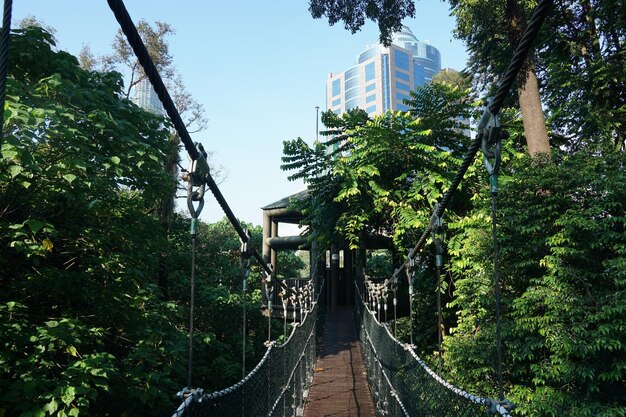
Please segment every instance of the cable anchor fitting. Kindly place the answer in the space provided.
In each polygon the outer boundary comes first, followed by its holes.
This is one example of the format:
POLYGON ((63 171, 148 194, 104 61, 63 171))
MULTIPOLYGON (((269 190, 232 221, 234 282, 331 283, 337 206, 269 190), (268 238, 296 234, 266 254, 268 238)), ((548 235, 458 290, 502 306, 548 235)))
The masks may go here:
POLYGON ((413 293, 413 279, 414 275, 415 261, 414 259, 410 257, 410 252, 409 250, 409 255, 407 258, 406 266, 405 270, 407 278, 407 282, 409 287, 409 296, 412 297, 413 293))
POLYGON ((431 218, 432 230, 432 235, 433 241, 435 245, 435 254, 436 266, 441 267, 443 266, 443 241, 445 241, 445 237, 446 227, 443 221, 443 216, 438 216, 437 213, 439 209, 439 204, 436 204, 433 214, 431 218))
POLYGON ((484 164, 490 177, 490 189, 492 194, 498 194, 498 176, 501 160, 502 144, 502 140, 506 133, 501 128, 498 116, 493 114, 489 109, 491 98, 487 104, 486 112, 488 117, 479 132, 482 140, 482 149, 484 157, 484 164))
POLYGON ((183 173, 182 179, 187 181, 187 204, 192 221, 191 230, 192 235, 198 234, 198 218, 204 206, 204 197, 207 178, 209 174, 209 169, 207 161, 207 153, 201 144, 197 142, 195 144, 199 155, 198 159, 190 160, 190 166, 188 171, 183 173), (193 205, 197 202, 197 206, 193 205))
POLYGON ((240 259, 241 267, 246 274, 246 278, 249 272, 251 265, 251 259, 253 255, 253 251, 251 238, 251 234, 248 229, 245 230, 246 240, 241 240, 241 244, 240 259))

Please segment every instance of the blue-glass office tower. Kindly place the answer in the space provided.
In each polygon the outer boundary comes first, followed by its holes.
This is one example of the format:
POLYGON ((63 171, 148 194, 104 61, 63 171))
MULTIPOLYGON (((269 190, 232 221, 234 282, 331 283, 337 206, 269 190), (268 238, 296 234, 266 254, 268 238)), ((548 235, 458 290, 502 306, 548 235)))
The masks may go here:
POLYGON ((146 77, 139 82, 134 88, 134 93, 131 100, 140 107, 145 110, 158 115, 164 115, 165 113, 161 103, 148 78, 146 77))
POLYGON ((383 113, 387 111, 408 110, 402 100, 409 97, 409 92, 430 82, 432 78, 441 68, 441 57, 438 49, 426 42, 420 42, 407 26, 403 26, 401 31, 394 34, 392 43, 388 48, 378 44, 368 46, 365 51, 358 55, 355 66, 341 73, 330 73, 327 83, 327 108, 338 114, 357 107, 365 110, 371 115, 383 113))

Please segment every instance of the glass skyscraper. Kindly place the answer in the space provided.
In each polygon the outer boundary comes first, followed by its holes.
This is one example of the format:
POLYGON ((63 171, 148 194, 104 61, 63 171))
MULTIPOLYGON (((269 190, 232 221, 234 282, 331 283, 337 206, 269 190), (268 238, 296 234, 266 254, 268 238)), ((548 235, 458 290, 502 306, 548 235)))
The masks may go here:
POLYGON ((164 110, 161 103, 148 78, 144 77, 134 88, 134 93, 131 99, 133 102, 143 109, 157 115, 164 115, 164 110))
POLYGON ((330 73, 327 83, 327 108, 338 114, 357 107, 363 109, 370 115, 379 114, 389 111, 407 111, 407 106, 403 104, 403 100, 409 98, 409 92, 430 82, 432 78, 441 68, 441 57, 438 49, 426 42, 420 42, 407 26, 403 26, 401 31, 393 35, 392 45, 385 47, 380 44, 369 45, 357 58, 355 66, 341 73, 330 73))

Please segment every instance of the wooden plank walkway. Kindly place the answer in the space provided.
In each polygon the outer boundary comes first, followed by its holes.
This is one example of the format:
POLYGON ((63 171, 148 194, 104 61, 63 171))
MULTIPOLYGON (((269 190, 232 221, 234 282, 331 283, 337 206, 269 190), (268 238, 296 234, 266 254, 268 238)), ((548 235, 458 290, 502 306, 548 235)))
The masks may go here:
POLYGON ((304 407, 304 417, 375 417, 374 406, 367 381, 366 371, 362 359, 362 353, 355 327, 352 308, 336 308, 327 312, 326 321, 320 355, 317 360, 315 372, 309 394, 304 407))

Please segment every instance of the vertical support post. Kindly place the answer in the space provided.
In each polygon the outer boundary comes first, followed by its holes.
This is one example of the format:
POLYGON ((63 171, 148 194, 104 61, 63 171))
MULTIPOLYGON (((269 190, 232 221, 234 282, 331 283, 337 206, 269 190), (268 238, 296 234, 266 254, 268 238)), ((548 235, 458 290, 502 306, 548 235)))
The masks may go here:
POLYGON ((346 248, 344 250, 344 259, 345 295, 346 302, 349 306, 352 302, 353 298, 354 281, 353 260, 353 250, 349 249, 346 244, 346 248))
MULTIPOLYGON (((277 250, 272 248, 270 248, 271 256, 271 262, 273 266, 274 270, 274 279, 275 277, 275 272, 278 266, 277 263, 277 250)), ((278 237, 278 222, 273 219, 272 218, 271 225, 271 238, 278 237)))
POLYGON ((330 281, 331 293, 331 301, 330 305, 333 309, 337 307, 338 284, 339 268, 339 256, 338 249, 336 245, 331 245, 331 277, 330 281))

